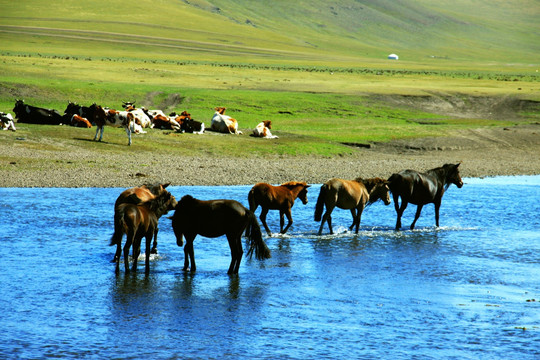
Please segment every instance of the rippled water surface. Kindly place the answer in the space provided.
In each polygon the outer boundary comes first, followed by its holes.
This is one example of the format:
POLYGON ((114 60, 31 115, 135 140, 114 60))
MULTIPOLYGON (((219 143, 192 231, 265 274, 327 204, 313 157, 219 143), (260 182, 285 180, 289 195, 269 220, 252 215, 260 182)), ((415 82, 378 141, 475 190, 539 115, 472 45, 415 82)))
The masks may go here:
MULTIPOLYGON (((243 260, 237 278, 226 275, 231 255, 225 238, 209 239, 198 237, 195 242, 197 274, 183 273, 183 250, 177 247, 168 218, 161 218, 159 253, 152 261, 150 275, 145 277, 143 260, 136 274, 116 276, 111 261, 115 249, 108 246, 113 227, 113 203, 122 189, 0 189, 1 230, 0 291, 0 358, 149 358, 153 359, 216 358, 304 359, 311 358, 451 358, 462 359, 495 358, 540 359, 540 176, 467 179, 462 190, 452 186, 444 196, 441 211, 441 228, 434 228, 433 205, 425 206, 415 231, 394 232, 395 210, 378 202, 365 210, 359 235, 346 231, 351 221, 349 211, 337 210, 333 213, 335 235, 317 236, 318 224, 312 220, 319 185, 311 186, 308 206, 297 202, 293 209, 294 224, 289 235, 265 237, 273 257, 267 261, 243 260)), ((171 187, 176 198, 189 194, 202 199, 231 198, 246 204, 250 186, 226 187, 171 187)), ((276 232, 280 223, 276 212, 269 213, 269 226, 276 232)), ((403 218, 404 226, 412 223, 415 207, 410 205, 403 218)))

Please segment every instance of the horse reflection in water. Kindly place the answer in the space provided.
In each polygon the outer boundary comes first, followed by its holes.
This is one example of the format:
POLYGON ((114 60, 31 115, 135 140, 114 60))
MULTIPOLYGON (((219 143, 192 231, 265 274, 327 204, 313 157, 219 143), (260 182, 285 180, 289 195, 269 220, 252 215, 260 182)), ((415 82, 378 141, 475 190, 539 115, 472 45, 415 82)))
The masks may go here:
POLYGON ((320 191, 316 206, 314 217, 315 221, 321 221, 321 214, 322 220, 318 233, 321 236, 325 222, 327 222, 331 234, 333 234, 332 221, 331 215, 334 208, 349 209, 353 218, 353 222, 349 229, 351 231, 356 224, 355 232, 358 233, 363 210, 366 206, 382 199, 387 206, 390 202, 389 188, 386 181, 380 178, 346 180, 337 178, 332 178, 322 185, 320 191), (326 206, 326 212, 322 215, 325 206, 326 206))
POLYGON ((305 206, 308 202, 307 193, 309 186, 306 182, 290 181, 276 187, 266 183, 258 183, 253 186, 248 195, 248 200, 251 212, 255 212, 259 205, 262 207, 260 219, 268 235, 272 235, 266 221, 266 217, 269 210, 279 210, 280 214, 280 233, 284 235, 293 223, 291 209, 294 204, 296 198, 300 199, 305 206), (288 224, 284 228, 284 216, 287 216, 288 224))
POLYGON ((445 191, 451 184, 455 184, 459 188, 463 187, 463 182, 460 176, 459 164, 446 164, 441 167, 435 168, 422 173, 412 170, 405 170, 390 176, 388 180, 390 189, 392 193, 394 201, 395 209, 397 213, 396 230, 400 230, 402 214, 409 203, 417 205, 417 209, 414 220, 410 227, 411 231, 414 228, 424 205, 430 203, 434 203, 435 207, 435 216, 436 226, 439 227, 439 211, 441 204, 442 197, 445 191), (397 202, 401 196, 401 205, 397 202))
POLYGON ((226 235, 231 252, 231 262, 227 274, 237 274, 243 254, 242 241, 242 235, 245 229, 249 245, 248 256, 252 256, 254 252, 257 259, 262 260, 270 257, 270 252, 262 237, 261 229, 254 214, 237 201, 233 200, 214 200, 204 201, 196 199, 189 195, 185 195, 177 204, 174 214, 171 218, 173 230, 176 237, 178 246, 183 246, 183 240, 185 236, 186 242, 184 249, 185 260, 183 270, 187 271, 190 267, 191 272, 196 272, 193 244, 195 237, 199 235, 210 238, 226 235))
MULTIPOLYGON (((124 190, 118 197, 115 203, 114 208, 116 213, 119 205, 126 203, 137 204, 154 199, 161 194, 168 192, 166 189, 171 183, 157 184, 145 184, 139 187, 135 187, 124 190)), ((157 254, 157 242, 158 228, 155 229, 153 245, 151 251, 152 254, 157 254)), ((117 243, 117 248, 113 262, 117 262, 121 254, 121 238, 117 243)))
MULTIPOLYGON (((124 261, 126 274, 129 270, 129 251, 132 244, 133 246, 133 272, 137 267, 137 260, 140 253, 141 241, 144 236, 146 240, 145 263, 145 272, 149 273, 149 263, 151 242, 154 235, 157 231, 159 218, 170 210, 174 209, 177 204, 176 199, 167 191, 152 199, 138 204, 127 203, 119 204, 115 211, 115 230, 110 245, 116 245, 119 249, 123 234, 126 234, 126 243, 124 246, 124 261)), ((117 251, 116 262, 116 272, 119 272, 119 255, 117 251)))

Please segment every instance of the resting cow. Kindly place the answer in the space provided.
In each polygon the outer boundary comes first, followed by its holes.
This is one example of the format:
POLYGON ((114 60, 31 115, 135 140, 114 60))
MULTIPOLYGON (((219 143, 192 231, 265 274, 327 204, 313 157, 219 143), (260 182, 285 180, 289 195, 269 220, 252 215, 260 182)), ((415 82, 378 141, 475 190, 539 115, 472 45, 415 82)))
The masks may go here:
POLYGON ((203 122, 197 121, 191 118, 191 113, 190 115, 187 111, 183 111, 179 116, 174 112, 170 114, 170 118, 175 120, 180 126, 180 130, 176 130, 183 133, 186 132, 188 133, 203 134, 205 130, 205 126, 203 122))
POLYGON ((269 119, 258 124, 254 130, 253 131, 253 136, 257 137, 270 138, 277 138, 279 137, 274 135, 270 132, 271 126, 271 122, 269 119))
POLYGON ((238 134, 242 134, 242 132, 238 130, 238 124, 237 120, 230 117, 231 116, 224 115, 226 108, 224 107, 215 107, 215 113, 211 121, 211 129, 215 131, 223 133, 238 134))
POLYGON ((15 106, 13 110, 19 122, 24 123, 41 124, 56 125, 60 125, 62 122, 62 116, 57 110, 41 108, 25 104, 23 100, 16 100, 15 106))
POLYGON ((14 120, 11 114, 9 113, 0 112, 0 125, 2 130, 9 130, 16 131, 16 128, 14 124, 14 120))

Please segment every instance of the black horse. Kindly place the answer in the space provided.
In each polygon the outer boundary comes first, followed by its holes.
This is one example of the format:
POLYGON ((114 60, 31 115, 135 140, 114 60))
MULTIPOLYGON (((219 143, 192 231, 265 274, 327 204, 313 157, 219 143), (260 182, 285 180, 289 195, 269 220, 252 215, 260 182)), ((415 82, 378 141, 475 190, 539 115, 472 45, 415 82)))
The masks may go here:
POLYGON ((388 180, 390 190, 393 196, 395 207, 397 213, 396 230, 400 229, 402 215, 409 202, 418 206, 414 220, 410 227, 412 231, 420 215, 423 205, 430 203, 434 203, 435 207, 435 214, 436 226, 439 227, 439 210, 444 192, 451 184, 455 184, 459 188, 463 187, 463 182, 460 176, 458 168, 460 164, 446 164, 441 167, 429 170, 425 173, 421 173, 413 170, 405 170, 390 176, 388 180), (401 196, 401 206, 397 202, 401 196))
POLYGON ((249 248, 247 255, 251 256, 254 252, 257 259, 262 260, 270 257, 270 251, 263 240, 260 227, 254 214, 237 201, 233 200, 214 200, 204 201, 196 199, 189 195, 185 195, 177 204, 174 215, 171 217, 173 230, 176 236, 178 246, 183 246, 183 236, 187 240, 184 249, 185 258, 183 270, 187 271, 191 264, 191 272, 196 272, 196 267, 193 246, 193 241, 198 234, 210 238, 214 238, 226 235, 231 251, 231 262, 227 274, 237 274, 243 254, 241 238, 244 231, 248 240, 249 248))

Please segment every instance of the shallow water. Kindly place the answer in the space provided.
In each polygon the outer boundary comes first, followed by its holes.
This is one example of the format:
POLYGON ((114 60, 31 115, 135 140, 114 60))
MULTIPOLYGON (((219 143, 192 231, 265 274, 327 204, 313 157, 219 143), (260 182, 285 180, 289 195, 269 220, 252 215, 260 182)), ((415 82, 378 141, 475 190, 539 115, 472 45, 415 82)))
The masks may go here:
MULTIPOLYGON (((197 274, 183 273, 183 250, 177 247, 168 218, 161 218, 159 254, 153 258, 149 277, 144 275, 144 260, 135 274, 116 276, 111 261, 115 249, 108 246, 113 226, 113 204, 121 189, 0 189, 0 209, 3 216, 0 237, 4 246, 0 260, 0 306, 4 310, 0 326, 0 358, 9 358, 197 358, 269 358, 294 359, 319 358, 500 358, 539 359, 540 349, 540 176, 467 179, 462 190, 452 185, 444 197, 441 209, 441 228, 434 228, 433 205, 426 205, 414 231, 394 232, 395 212, 392 205, 375 204, 365 210, 359 235, 346 231, 351 222, 349 211, 333 211, 334 235, 317 236, 318 224, 312 220, 319 185, 311 186, 308 206, 297 202, 293 209, 294 225, 287 236, 264 237, 273 255, 268 261, 243 260, 237 278, 225 274, 231 258, 226 238, 209 239, 198 237, 195 242, 197 274)), ((189 194, 202 199, 231 198, 246 204, 249 186, 226 187, 171 187, 176 198, 189 194)), ((411 224, 416 207, 410 205, 403 218, 404 227, 411 224)), ((269 227, 276 232, 279 225, 277 213, 269 213, 269 227)))

